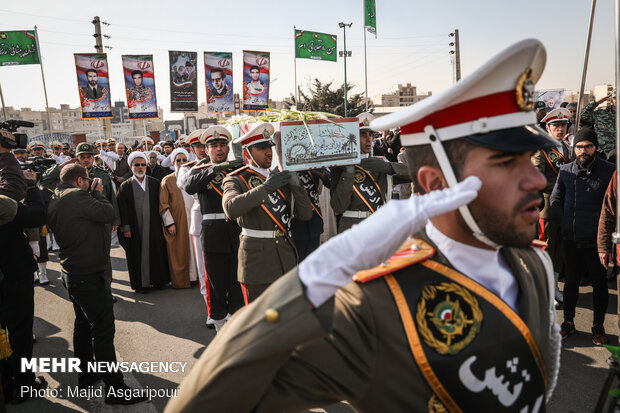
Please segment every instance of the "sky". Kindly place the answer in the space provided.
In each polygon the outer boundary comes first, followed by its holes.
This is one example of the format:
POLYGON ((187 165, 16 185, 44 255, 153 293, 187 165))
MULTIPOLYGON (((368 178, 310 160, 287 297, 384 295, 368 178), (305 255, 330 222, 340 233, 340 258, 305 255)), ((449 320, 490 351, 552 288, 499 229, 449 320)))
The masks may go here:
MULTIPOLYGON (((0 4, 0 31, 30 29, 37 26, 50 107, 58 107, 62 102, 77 108, 79 101, 73 53, 95 53, 94 27, 91 21, 95 15, 110 25, 102 25, 102 33, 111 37, 104 40, 110 68, 110 87, 113 101, 126 100, 122 75, 121 54, 153 54, 158 105, 163 108, 165 119, 180 119, 182 114, 170 113, 168 50, 198 51, 198 66, 202 68, 202 51, 232 52, 235 78, 234 93, 241 93, 242 50, 267 51, 271 53, 271 100, 281 100, 293 93, 295 84, 294 53, 294 28, 338 35, 338 49, 343 50, 343 31, 337 23, 354 23, 346 32, 346 44, 353 56, 347 59, 347 80, 355 84, 352 93, 364 93, 364 55, 363 0, 263 1, 237 1, 187 0, 183 2, 108 0, 104 2, 74 1, 19 1, 0 4)), ((368 97, 390 92, 393 84, 410 83, 420 92, 438 93, 454 83, 449 32, 459 29, 462 75, 466 76, 509 45, 525 38, 538 38, 547 48, 547 67, 536 89, 564 89, 576 91, 580 86, 591 2, 583 0, 544 1, 450 0, 376 0, 377 37, 367 33, 368 97)), ((612 0, 598 0, 596 10, 586 89, 614 81, 614 13, 612 0)), ((40 66, 0 67, 0 80, 6 105, 43 110, 45 106, 40 66)), ((339 58, 337 63, 297 59, 297 83, 305 92, 314 78, 340 86, 344 79, 343 61, 339 58)), ((205 102, 204 71, 199 71, 198 84, 199 102, 205 102)))

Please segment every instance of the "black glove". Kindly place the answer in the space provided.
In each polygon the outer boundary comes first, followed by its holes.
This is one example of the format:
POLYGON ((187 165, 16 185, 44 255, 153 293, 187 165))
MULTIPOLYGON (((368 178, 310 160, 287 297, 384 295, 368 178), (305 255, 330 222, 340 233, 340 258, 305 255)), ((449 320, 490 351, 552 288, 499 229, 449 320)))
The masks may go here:
POLYGON ((223 162, 214 166, 213 169, 213 173, 219 173, 220 171, 231 170, 235 170, 241 168, 244 164, 242 160, 232 160, 234 161, 227 162, 223 162))
POLYGON ((390 174, 391 175, 395 173, 390 163, 379 158, 375 157, 369 157, 361 160, 360 165, 362 168, 374 171, 380 173, 390 174))
POLYGON ((263 184, 263 186, 268 193, 272 193, 281 188, 290 182, 291 178, 291 171, 282 171, 280 172, 272 172, 269 176, 267 180, 263 184))

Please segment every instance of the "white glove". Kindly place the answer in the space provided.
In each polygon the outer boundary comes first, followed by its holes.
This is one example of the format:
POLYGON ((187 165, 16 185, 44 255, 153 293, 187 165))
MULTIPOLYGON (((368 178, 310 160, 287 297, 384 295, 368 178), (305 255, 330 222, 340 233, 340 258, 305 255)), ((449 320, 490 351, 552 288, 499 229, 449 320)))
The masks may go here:
POLYGON ((29 244, 35 256, 38 257, 40 256, 40 251, 39 242, 37 241, 30 241, 29 244))
POLYGON ((317 308, 334 295, 337 289, 349 283, 354 275, 359 271, 375 267, 390 258, 407 238, 424 227, 428 219, 457 209, 475 199, 482 183, 478 177, 469 177, 454 187, 432 192, 419 197, 415 196, 406 200, 389 202, 368 218, 341 234, 331 239, 306 258, 299 266, 299 276, 306 289, 306 297, 317 308), (373 246, 372 250, 367 249, 369 245, 373 246))

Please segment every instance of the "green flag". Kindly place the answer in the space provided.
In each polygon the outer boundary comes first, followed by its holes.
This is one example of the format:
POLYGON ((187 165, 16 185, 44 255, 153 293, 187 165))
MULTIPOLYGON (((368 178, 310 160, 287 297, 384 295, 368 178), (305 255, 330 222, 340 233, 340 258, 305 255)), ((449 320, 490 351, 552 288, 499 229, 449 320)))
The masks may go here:
POLYGON ((11 65, 40 64, 36 39, 34 31, 5 31, 0 33, 0 66, 11 65))
POLYGON ((295 30, 295 58, 301 58, 318 60, 337 61, 337 36, 329 34, 314 32, 299 30, 295 30))
POLYGON ((371 33, 376 35, 376 9, 375 0, 364 0, 365 28, 371 33))

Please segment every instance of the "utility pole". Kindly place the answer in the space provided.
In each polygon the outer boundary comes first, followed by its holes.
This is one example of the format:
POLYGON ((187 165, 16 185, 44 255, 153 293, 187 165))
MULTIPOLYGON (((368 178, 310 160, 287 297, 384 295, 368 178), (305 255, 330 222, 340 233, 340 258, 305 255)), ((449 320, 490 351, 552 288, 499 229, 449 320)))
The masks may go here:
MULTIPOLYGON (((95 38, 96 42, 95 48, 97 52, 103 54, 104 47, 102 41, 101 26, 101 22, 99 16, 95 16, 91 23, 95 26, 95 34, 92 36, 95 38)), ((103 133, 106 138, 111 138, 111 123, 110 119, 103 119, 103 133)), ((112 99, 110 93, 110 104, 112 104, 112 99)))
POLYGON ((454 42, 449 43, 449 46, 453 46, 455 50, 452 50, 448 53, 456 55, 455 56, 456 79, 457 83, 461 78, 460 54, 459 34, 459 30, 455 28, 455 32, 449 34, 449 37, 455 37, 454 42))
POLYGON ((343 43, 344 47, 344 51, 339 54, 344 57, 344 112, 345 112, 344 116, 348 118, 348 109, 347 86, 347 79, 346 58, 351 56, 351 52, 347 52, 346 47, 346 27, 351 27, 353 23, 346 24, 340 21, 339 27, 343 29, 344 35, 343 43))

